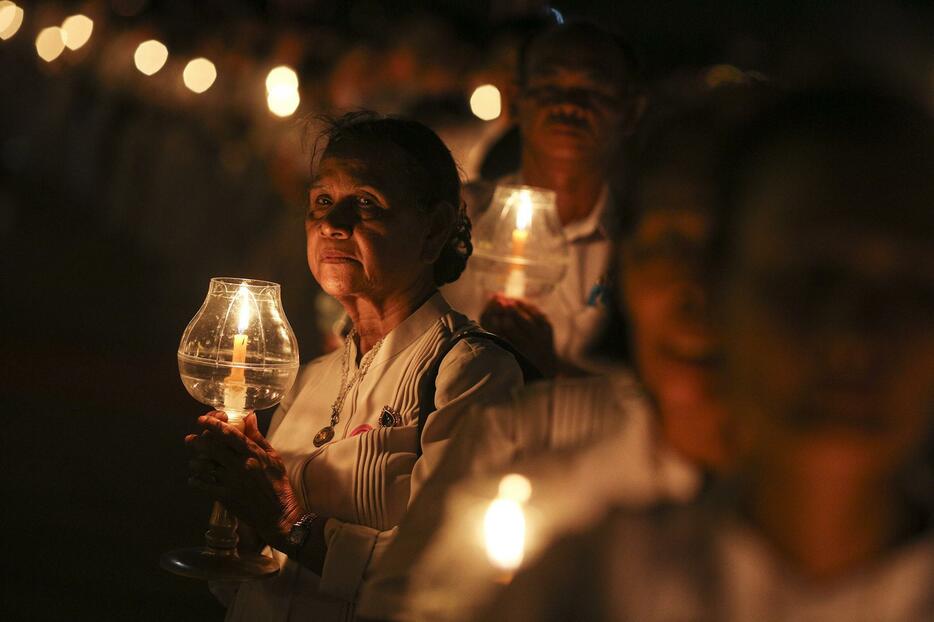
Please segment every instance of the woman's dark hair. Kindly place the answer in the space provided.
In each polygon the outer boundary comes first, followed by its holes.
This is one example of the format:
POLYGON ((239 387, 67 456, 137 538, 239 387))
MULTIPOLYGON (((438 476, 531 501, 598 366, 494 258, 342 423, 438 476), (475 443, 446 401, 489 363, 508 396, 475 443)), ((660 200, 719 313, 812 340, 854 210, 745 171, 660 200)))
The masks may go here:
POLYGON ((417 209, 429 212, 444 204, 454 207, 455 217, 449 238, 434 265, 433 277, 436 287, 457 280, 462 273, 472 252, 471 224, 461 197, 461 181, 459 171, 450 151, 440 138, 430 128, 413 120, 391 117, 385 117, 366 111, 349 113, 336 118, 326 117, 317 120, 325 126, 317 135, 312 156, 313 166, 319 156, 340 144, 356 141, 389 143, 399 148, 407 157, 406 170, 400 172, 407 181, 417 209), (326 141, 324 150, 318 148, 322 140, 326 141))

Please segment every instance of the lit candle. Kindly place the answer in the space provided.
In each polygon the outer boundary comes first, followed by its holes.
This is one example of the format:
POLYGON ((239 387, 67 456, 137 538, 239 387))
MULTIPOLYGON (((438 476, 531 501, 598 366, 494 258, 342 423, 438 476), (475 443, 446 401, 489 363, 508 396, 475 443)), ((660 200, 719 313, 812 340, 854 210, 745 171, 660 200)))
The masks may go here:
POLYGON ((484 537, 487 555, 491 563, 499 570, 503 572, 503 580, 508 581, 521 563, 524 555, 526 534, 526 521, 522 504, 528 500, 531 494, 531 485, 528 479, 518 474, 511 474, 504 477, 499 484, 498 496, 490 504, 484 516, 484 537))
POLYGON ((238 306, 238 332, 234 337, 232 361, 233 367, 227 378, 228 382, 244 382, 244 368, 237 365, 243 365, 246 361, 246 349, 248 341, 248 337, 245 332, 249 325, 250 319, 249 292, 244 282, 240 287, 236 298, 238 306))
MULTIPOLYGON (((529 236, 529 230, 531 225, 533 209, 531 196, 529 190, 520 190, 515 198, 519 202, 516 214, 516 226, 512 233, 512 254, 515 259, 520 260, 524 259, 525 246, 529 236)), ((526 283, 524 264, 519 263, 511 268, 505 287, 505 295, 514 298, 520 298, 525 295, 526 283)))
POLYGON ((246 359, 246 350, 249 339, 245 333, 250 323, 249 291, 246 287, 246 283, 242 283, 237 294, 238 314, 238 332, 234 337, 232 360, 232 368, 225 381, 225 391, 224 406, 231 424, 238 425, 245 407, 246 393, 244 366, 246 359))
POLYGON ((229 381, 244 381, 244 371, 242 367, 236 367, 236 365, 245 363, 246 359, 246 346, 249 338, 246 335, 241 333, 234 336, 234 341, 232 362, 235 366, 232 369, 228 378, 229 381))

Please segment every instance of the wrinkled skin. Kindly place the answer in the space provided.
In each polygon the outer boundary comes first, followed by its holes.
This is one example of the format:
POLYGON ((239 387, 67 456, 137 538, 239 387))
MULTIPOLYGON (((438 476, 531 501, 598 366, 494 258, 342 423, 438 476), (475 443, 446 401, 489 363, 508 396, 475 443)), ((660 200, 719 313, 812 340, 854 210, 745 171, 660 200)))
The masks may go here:
POLYGON ((185 443, 194 455, 190 462, 191 473, 189 484, 223 503, 230 511, 255 529, 265 542, 282 546, 292 525, 302 514, 281 458, 259 431, 255 414, 251 413, 245 418, 243 433, 228 424, 226 413, 214 411, 199 417, 198 422, 202 429, 201 433, 186 436, 185 443))

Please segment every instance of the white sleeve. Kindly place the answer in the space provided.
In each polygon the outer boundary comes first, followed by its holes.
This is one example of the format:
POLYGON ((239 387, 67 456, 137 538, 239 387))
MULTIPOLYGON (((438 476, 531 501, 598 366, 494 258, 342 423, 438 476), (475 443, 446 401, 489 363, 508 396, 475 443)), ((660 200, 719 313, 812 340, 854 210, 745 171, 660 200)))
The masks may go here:
MULTIPOLYGON (((512 355, 489 341, 469 338, 458 342, 442 362, 436 379, 435 402, 436 410, 427 415, 421 437, 422 454, 415 462, 411 477, 409 507, 439 462, 461 418, 472 408, 507 399, 512 391, 523 384, 521 370, 512 355)), ((321 592, 350 601, 355 599, 362 583, 369 578, 372 569, 394 538, 397 528, 382 531, 332 518, 325 524, 325 540, 328 548, 320 583, 321 592)))

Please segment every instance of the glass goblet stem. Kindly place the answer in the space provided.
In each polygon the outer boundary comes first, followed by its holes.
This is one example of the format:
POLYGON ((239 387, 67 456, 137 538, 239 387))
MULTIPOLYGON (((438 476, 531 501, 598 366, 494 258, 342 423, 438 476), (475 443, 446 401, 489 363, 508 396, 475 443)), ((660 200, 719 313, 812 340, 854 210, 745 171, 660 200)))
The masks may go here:
MULTIPOLYGON (((222 503, 215 501, 213 505, 209 521, 209 528, 205 533, 206 544, 215 555, 236 555, 239 538, 237 532, 238 522, 236 518, 222 503)), ((244 420, 250 411, 243 411, 230 409, 224 411, 227 416, 229 425, 242 432, 244 428, 244 420)))

